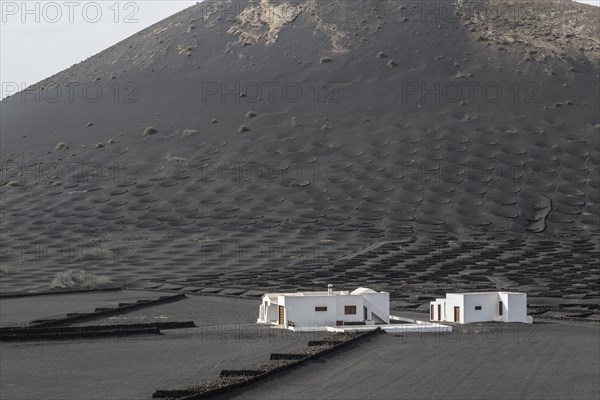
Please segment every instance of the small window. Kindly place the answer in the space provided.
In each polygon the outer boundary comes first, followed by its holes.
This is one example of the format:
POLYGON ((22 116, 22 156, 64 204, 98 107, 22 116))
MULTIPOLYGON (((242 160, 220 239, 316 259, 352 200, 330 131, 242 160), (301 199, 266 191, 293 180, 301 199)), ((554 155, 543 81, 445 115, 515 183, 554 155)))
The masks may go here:
POLYGON ((482 306, 475 306, 475 310, 482 310, 482 306))
POLYGON ((356 306, 345 306, 344 310, 346 315, 355 315, 356 313, 356 306))
POLYGON ((498 312, 501 317, 503 314, 503 302, 501 301, 499 301, 499 307, 498 311, 500 312, 498 312))
POLYGON ((318 312, 323 312, 327 311, 327 307, 325 306, 317 306, 316 308, 315 306, 315 311, 318 312))

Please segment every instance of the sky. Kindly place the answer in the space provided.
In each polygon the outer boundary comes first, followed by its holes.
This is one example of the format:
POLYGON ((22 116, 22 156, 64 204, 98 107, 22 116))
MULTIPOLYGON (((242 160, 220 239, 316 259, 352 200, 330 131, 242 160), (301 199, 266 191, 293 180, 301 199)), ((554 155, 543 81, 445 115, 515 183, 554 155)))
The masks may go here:
POLYGON ((13 1, 0 0, 0 80, 2 84, 2 99, 6 96, 5 90, 9 83, 16 83, 20 86, 24 83, 25 87, 36 83, 77 63, 82 61, 145 28, 175 13, 195 4, 197 1, 169 0, 122 1, 110 0, 82 1, 72 0, 13 1))
MULTIPOLYGON (((25 87, 34 84, 79 62, 103 50, 141 30, 163 19, 196 3, 196 1, 172 0, 151 0, 133 1, 99 0, 93 1, 53 0, 0 0, 0 64, 1 98, 6 97, 5 88, 14 83, 25 87)), ((600 6, 600 0, 577 0, 584 3, 600 6)))

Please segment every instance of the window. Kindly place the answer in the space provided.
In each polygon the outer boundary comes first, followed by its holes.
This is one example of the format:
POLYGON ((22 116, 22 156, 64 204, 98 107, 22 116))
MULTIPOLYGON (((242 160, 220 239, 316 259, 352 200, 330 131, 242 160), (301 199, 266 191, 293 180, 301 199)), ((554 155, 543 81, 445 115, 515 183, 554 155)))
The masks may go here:
POLYGON ((316 312, 322 312, 327 311, 327 307, 325 306, 316 306, 315 309, 316 312))
POLYGON ((475 306, 475 310, 482 310, 482 306, 475 306))
POLYGON ((502 316, 503 314, 503 302, 501 301, 499 301, 499 307, 498 312, 499 310, 499 315, 502 316))
POLYGON ((355 315, 356 313, 356 306, 345 306, 344 310, 346 315, 355 315))

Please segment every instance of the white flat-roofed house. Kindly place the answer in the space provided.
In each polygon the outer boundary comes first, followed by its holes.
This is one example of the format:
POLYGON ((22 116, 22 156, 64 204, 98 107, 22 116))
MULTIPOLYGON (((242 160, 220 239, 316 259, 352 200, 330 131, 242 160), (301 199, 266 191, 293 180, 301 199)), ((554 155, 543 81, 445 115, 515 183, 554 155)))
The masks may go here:
POLYGON ((532 323, 532 318, 527 313, 527 294, 523 293, 498 291, 496 292, 447 293, 445 298, 439 298, 434 301, 430 302, 430 321, 462 323, 485 322, 513 322, 532 323))
POLYGON ((359 288, 351 292, 347 291, 333 291, 332 285, 328 285, 328 290, 324 291, 289 293, 268 293, 263 296, 259 311, 258 323, 280 325, 286 328, 291 327, 304 327, 337 326, 360 324, 371 325, 389 323, 389 292, 379 292, 366 288, 359 288))

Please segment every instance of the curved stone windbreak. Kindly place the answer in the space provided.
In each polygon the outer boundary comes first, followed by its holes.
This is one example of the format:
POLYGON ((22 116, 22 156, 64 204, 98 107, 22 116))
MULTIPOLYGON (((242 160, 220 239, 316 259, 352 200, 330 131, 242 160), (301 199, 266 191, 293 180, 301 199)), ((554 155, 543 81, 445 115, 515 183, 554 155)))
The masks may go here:
POLYGON ((328 338, 322 340, 320 345, 313 343, 302 353, 272 353, 269 362, 260 366, 260 368, 239 370, 221 370, 220 378, 195 387, 181 390, 158 390, 154 392, 153 398, 164 398, 186 400, 197 400, 210 398, 245 386, 296 366, 313 359, 340 349, 350 344, 384 332, 379 328, 374 330, 350 333, 333 334, 330 338, 340 338, 340 340, 335 340, 328 338))
POLYGON ((147 307, 171 302, 180 300, 187 297, 185 294, 182 293, 170 296, 162 296, 157 299, 151 300, 139 300, 133 303, 119 303, 118 307, 112 308, 96 308, 94 312, 86 313, 71 313, 61 318, 37 320, 31 322, 32 326, 42 327, 61 326, 84 321, 125 313, 147 307))
POLYGON ((110 329, 93 331, 55 332, 29 332, 22 334, 12 334, 0 336, 0 341, 32 341, 55 340, 61 340, 82 339, 108 337, 132 336, 137 335, 158 335, 161 333, 159 329, 154 327, 149 327, 150 328, 118 329, 110 329))
POLYGON ((33 297, 36 296, 59 295, 71 294, 84 293, 90 293, 110 291, 118 291, 122 290, 122 287, 119 286, 115 287, 108 287, 98 288, 82 289, 76 288, 78 289, 61 289, 41 290, 32 292, 18 291, 4 292, 0 292, 0 299, 7 298, 33 297))
POLYGON ((44 327, 18 327, 0 328, 0 341, 23 341, 46 340, 63 340, 83 338, 92 338, 116 336, 125 336, 149 334, 161 334, 160 330, 171 329, 180 329, 197 327, 193 321, 186 321, 184 322, 163 322, 128 324, 121 324, 94 326, 44 327))

